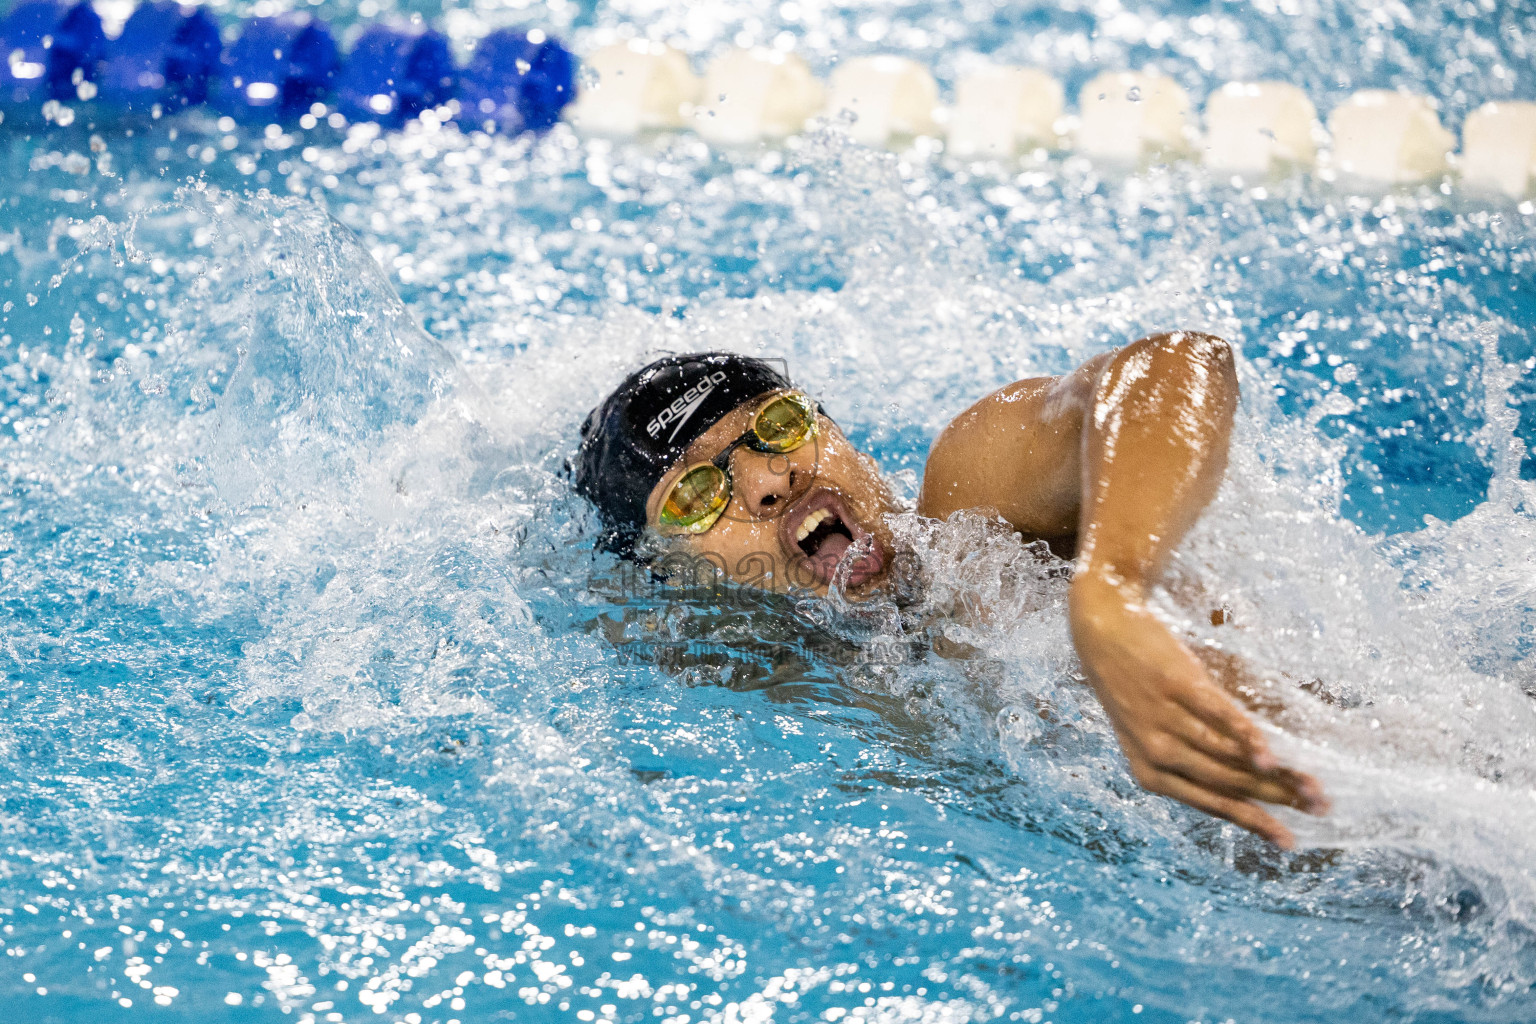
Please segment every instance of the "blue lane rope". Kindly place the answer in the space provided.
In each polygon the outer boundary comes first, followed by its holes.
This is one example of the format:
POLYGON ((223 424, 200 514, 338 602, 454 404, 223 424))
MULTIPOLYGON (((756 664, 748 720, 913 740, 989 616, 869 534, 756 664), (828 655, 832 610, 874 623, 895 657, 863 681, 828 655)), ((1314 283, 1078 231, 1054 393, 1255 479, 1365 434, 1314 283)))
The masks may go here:
POLYGON ((425 27, 372 25, 360 36, 336 82, 337 109, 351 121, 372 120, 396 128, 407 120, 454 97, 458 79, 447 41, 441 34, 425 27))
POLYGON ((546 130, 558 120, 562 109, 575 97, 575 60, 568 50, 539 30, 502 29, 483 38, 461 80, 459 123, 493 131, 546 130))
POLYGON ((34 0, 16 6, 0 28, 0 54, 6 61, 0 68, 0 99, 9 105, 38 105, 50 99, 76 99, 76 71, 85 76, 93 76, 104 54, 106 42, 101 20, 87 2, 70 4, 60 0, 34 0))
POLYGON ((205 102, 208 82, 221 50, 219 26, 203 8, 185 7, 170 0, 154 0, 138 7, 126 22, 118 40, 108 48, 99 78, 99 94, 105 104, 129 110, 148 112, 158 103, 164 111, 205 102))
POLYGON ((538 29, 502 29, 485 36, 462 71, 455 66, 445 36, 421 24, 369 25, 349 54, 341 55, 328 24, 310 15, 296 12, 244 20, 232 43, 222 45, 218 23, 204 10, 168 0, 148 0, 136 8, 117 39, 106 39, 99 16, 85 0, 25 0, 0 22, 0 111, 35 112, 50 99, 66 103, 92 101, 105 112, 166 113, 203 103, 246 124, 282 123, 296 119, 318 102, 330 104, 350 121, 371 121, 396 128, 425 110, 458 100, 458 121, 467 128, 513 133, 549 129, 576 96, 576 60, 568 49, 538 29))
POLYGON ((212 106, 240 122, 259 124, 294 120, 329 95, 339 64, 339 50, 326 24, 306 14, 292 12, 272 17, 247 19, 237 40, 222 53, 210 92, 212 106))

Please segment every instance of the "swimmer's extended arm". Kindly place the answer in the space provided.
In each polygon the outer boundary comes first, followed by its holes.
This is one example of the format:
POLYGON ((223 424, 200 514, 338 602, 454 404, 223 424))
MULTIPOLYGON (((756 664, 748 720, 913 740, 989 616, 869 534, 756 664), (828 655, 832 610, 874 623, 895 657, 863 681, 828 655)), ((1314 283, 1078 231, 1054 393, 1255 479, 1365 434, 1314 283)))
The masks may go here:
POLYGON ((1078 559, 1069 605, 1073 639, 1086 673, 1110 718, 1137 779, 1144 787, 1239 824, 1283 846, 1292 838, 1255 800, 1321 810, 1321 791, 1313 779, 1276 766, 1260 733, 1190 652, 1147 608, 1146 597, 1171 552, 1215 493, 1225 468, 1227 445, 1238 393, 1230 348, 1218 337, 1185 332, 1148 338, 1093 360, 1066 377, 1021 381, 989 396, 956 419, 934 445, 918 509, 926 515, 943 516, 959 508, 993 507, 1024 534, 1051 539, 1076 534, 1078 559))

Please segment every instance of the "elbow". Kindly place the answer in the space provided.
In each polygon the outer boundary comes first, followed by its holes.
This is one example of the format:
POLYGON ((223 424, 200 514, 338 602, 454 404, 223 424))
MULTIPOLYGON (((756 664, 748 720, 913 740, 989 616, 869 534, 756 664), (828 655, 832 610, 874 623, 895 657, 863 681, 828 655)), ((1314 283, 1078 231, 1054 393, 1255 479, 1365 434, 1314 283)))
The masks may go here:
POLYGON ((1237 392, 1237 378, 1234 351, 1230 343, 1226 340, 1214 335, 1200 333, 1191 336, 1196 350, 1195 357, 1214 375, 1228 382, 1233 392, 1237 392))
POLYGON ((1168 336, 1173 345, 1191 360, 1220 375, 1236 381, 1235 357, 1231 344, 1223 338, 1208 333, 1184 331, 1174 333, 1168 336))
POLYGON ((1184 372, 1195 371, 1199 378, 1216 384, 1235 400, 1239 391, 1233 346, 1226 340, 1213 334, 1196 331, 1175 331, 1156 335, 1145 339, 1158 350, 1172 357, 1175 365, 1183 367, 1184 372))
POLYGON ((1235 404, 1239 394, 1239 387, 1233 348, 1229 342, 1217 336, 1206 334, 1199 334, 1195 346, 1198 351, 1195 358, 1199 359, 1211 380, 1219 382, 1231 403, 1235 404))

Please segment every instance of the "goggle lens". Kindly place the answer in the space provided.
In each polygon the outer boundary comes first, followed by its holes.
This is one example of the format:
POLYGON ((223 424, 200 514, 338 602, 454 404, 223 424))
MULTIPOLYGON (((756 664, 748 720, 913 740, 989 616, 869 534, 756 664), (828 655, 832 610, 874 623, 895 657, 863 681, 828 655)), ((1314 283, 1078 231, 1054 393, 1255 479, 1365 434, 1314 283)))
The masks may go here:
POLYGON ((708 463, 695 467, 684 474, 671 488, 658 515, 663 526, 691 533, 702 533, 711 528, 723 513, 729 501, 730 487, 726 472, 708 463))
POLYGON ((776 396, 763 406, 755 418, 753 429, 763 450, 775 453, 785 453, 801 446, 816 434, 816 410, 807 397, 793 392, 776 396))

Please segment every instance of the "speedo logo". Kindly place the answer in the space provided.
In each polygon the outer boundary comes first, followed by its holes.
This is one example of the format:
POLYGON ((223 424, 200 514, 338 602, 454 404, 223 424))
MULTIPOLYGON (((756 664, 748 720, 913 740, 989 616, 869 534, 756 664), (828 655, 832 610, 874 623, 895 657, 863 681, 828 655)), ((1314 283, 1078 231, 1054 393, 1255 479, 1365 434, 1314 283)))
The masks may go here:
POLYGON ((656 438, 668 424, 675 424, 668 438, 668 443, 673 439, 696 411, 708 394, 719 384, 725 381, 727 376, 724 371, 715 371, 693 385, 653 418, 646 427, 649 437, 656 438))

